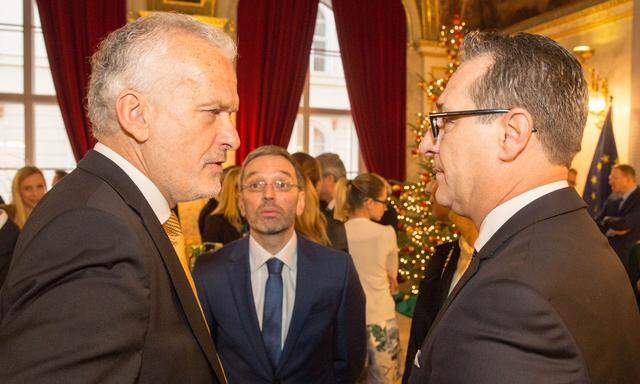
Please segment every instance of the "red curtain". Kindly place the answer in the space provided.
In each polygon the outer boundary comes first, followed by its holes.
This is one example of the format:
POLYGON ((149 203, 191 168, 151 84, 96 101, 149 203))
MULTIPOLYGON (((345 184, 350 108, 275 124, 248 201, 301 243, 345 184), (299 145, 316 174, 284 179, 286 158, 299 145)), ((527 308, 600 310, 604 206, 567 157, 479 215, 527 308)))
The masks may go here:
POLYGON ((40 15, 44 38, 58 101, 65 125, 76 160, 80 160, 88 150, 92 148, 96 141, 92 135, 89 121, 84 106, 90 72, 90 58, 102 38, 112 31, 126 24, 126 0, 36 0, 40 15))
POLYGON ((238 46, 239 56, 237 65, 238 87, 240 105, 237 117, 237 126, 241 143, 236 155, 237 162, 241 163, 248 153, 261 145, 272 144, 287 147, 296 117, 308 66, 318 4, 318 0, 264 0, 258 1, 240 0, 238 7, 238 46))
POLYGON ((406 54, 407 38, 406 17, 401 0, 332 0, 333 8, 348 92, 353 116, 363 157, 369 171, 378 173, 387 179, 404 180, 406 171, 405 167, 406 133, 406 54))

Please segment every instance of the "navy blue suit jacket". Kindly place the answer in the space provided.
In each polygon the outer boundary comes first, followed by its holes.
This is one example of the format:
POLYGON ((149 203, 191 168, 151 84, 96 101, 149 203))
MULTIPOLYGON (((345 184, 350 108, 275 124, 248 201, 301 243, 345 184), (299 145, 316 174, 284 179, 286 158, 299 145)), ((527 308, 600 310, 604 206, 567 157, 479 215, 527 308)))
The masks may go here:
POLYGON ((256 383, 354 383, 360 374, 364 364, 366 353, 365 296, 351 259, 348 254, 321 246, 298 235, 297 275, 294 310, 278 368, 273 369, 269 361, 263 341, 256 313, 251 286, 249 264, 249 237, 231 243, 215 253, 205 254, 199 257, 193 274, 199 293, 201 303, 219 353, 231 384, 256 383))

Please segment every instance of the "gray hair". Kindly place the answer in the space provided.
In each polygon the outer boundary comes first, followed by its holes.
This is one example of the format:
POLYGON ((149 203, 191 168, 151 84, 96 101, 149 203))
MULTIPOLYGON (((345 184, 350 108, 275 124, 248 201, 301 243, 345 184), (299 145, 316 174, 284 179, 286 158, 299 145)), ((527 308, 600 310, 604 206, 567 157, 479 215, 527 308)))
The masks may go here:
POLYGON ((266 145, 257 148, 248 154, 243 162, 240 177, 238 182, 240 187, 243 182, 246 175, 246 169, 249 164, 256 159, 265 156, 278 156, 286 159, 293 167, 295 171, 297 185, 302 190, 304 189, 305 181, 305 177, 302 172, 301 169, 291 154, 285 149, 281 147, 273 145, 266 145))
MULTIPOLYGON (((510 108, 519 107, 526 110, 532 115, 534 125, 547 158, 551 163, 569 167, 574 156, 581 148, 581 142, 588 113, 588 90, 581 65, 574 55, 549 38, 539 35, 524 33, 505 35, 495 32, 483 32, 475 31, 465 37, 461 48, 462 63, 485 54, 492 58, 493 63, 469 90, 472 99, 478 108, 510 108)), ((483 117, 485 121, 496 117, 483 117)))
POLYGON ((127 88, 150 91, 158 79, 149 70, 162 54, 166 53, 168 39, 174 32, 184 32, 201 38, 222 51, 225 56, 234 61, 237 54, 236 46, 232 39, 219 28, 199 22, 189 16, 175 13, 154 13, 146 17, 141 18, 110 33, 101 43, 91 59, 92 69, 87 97, 87 108, 95 136, 113 133, 118 128, 115 110, 115 100, 119 92, 127 88))
POLYGON ((338 155, 334 153, 324 153, 316 157, 319 162, 320 162, 322 170, 322 176, 326 176, 330 175, 334 176, 335 180, 338 180, 346 177, 346 170, 344 164, 338 155))

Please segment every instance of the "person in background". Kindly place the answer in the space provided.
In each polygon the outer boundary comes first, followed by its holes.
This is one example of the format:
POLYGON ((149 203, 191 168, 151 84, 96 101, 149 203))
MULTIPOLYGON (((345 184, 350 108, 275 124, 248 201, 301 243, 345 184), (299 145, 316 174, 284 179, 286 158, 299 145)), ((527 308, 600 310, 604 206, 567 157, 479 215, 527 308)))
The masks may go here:
POLYGON ((52 180, 52 187, 54 186, 68 174, 66 171, 59 169, 57 170, 55 170, 54 176, 52 180))
POLYGON ((437 183, 431 183, 431 215, 441 220, 453 223, 460 234, 459 240, 441 244, 435 247, 435 251, 430 257, 425 271, 425 275, 419 285, 419 292, 411 323, 411 327, 402 382, 404 384, 408 383, 415 357, 437 314, 448 296, 469 266, 474 250, 473 245, 477 238, 478 231, 472 220, 457 214, 448 207, 438 204, 435 198, 435 193, 437 189, 437 183))
POLYGON ((347 187, 338 191, 345 196, 337 197, 335 211, 348 218, 345 227, 349 249, 366 296, 367 352, 367 364, 362 379, 364 383, 370 384, 395 383, 400 377, 400 356, 399 333, 395 312, 395 305, 392 295, 397 289, 397 277, 399 264, 396 234, 392 227, 379 224, 374 221, 381 219, 387 207, 388 189, 382 178, 376 174, 364 173, 347 183, 347 187))
MULTIPOLYGON (((198 226, 201 236, 204 232, 206 218, 217 208, 218 204, 218 197, 211 197, 203 207, 200 212, 198 218, 198 226)), ((224 169, 221 176, 221 183, 224 183, 224 179, 227 173, 235 168, 240 168, 234 165, 233 166, 229 166, 224 169)))
POLYGON ((571 188, 576 188, 577 182, 577 170, 573 168, 570 168, 567 173, 567 182, 571 188))
POLYGON ((599 215, 594 218, 601 231, 607 238, 609 243, 620 259, 626 270, 637 297, 639 293, 636 284, 635 274, 631 268, 630 253, 632 247, 640 238, 640 190, 636 182, 636 173, 633 167, 625 164, 617 164, 612 170, 609 176, 609 181, 612 191, 599 215))
POLYGON ((8 214, 2 209, 0 209, 0 288, 1 288, 9 269, 12 256, 20 231, 19 227, 11 220, 9 218, 8 214))
POLYGON ((322 186, 322 177, 321 179, 322 172, 321 163, 317 159, 306 153, 302 152, 297 152, 291 155, 299 166, 304 176, 310 180, 316 191, 320 190, 322 186))
POLYGON ((13 221, 22 230, 27 220, 46 192, 46 182, 42 171, 36 167, 32 166, 25 166, 17 171, 12 183, 12 200, 11 204, 5 205, 0 207, 6 212, 10 220, 13 221))
POLYGON ((237 201, 237 184, 240 172, 240 167, 234 167, 227 172, 222 185, 222 190, 218 197, 219 203, 213 212, 205 218, 204 231, 202 235, 202 241, 205 242, 226 244, 242 237, 243 220, 238 208, 237 201))
POLYGON ((324 246, 333 246, 327 234, 327 220, 320 210, 320 203, 317 191, 321 181, 321 170, 319 161, 306 153, 298 152, 291 155, 291 156, 300 168, 305 179, 304 185, 305 199, 305 209, 302 214, 296 217, 295 229, 307 238, 324 246))
POLYGON ((303 189, 304 177, 296 163, 285 149, 275 146, 263 146, 252 151, 245 159, 240 176, 238 204, 250 227, 250 234, 214 253, 205 253, 197 259, 194 275, 203 308, 212 336, 228 374, 230 383, 246 384, 296 383, 319 384, 340 383, 353 384, 361 373, 366 354, 365 297, 350 255, 307 240, 294 230, 295 217, 306 209, 303 189))
POLYGON ((348 246, 344 224, 344 219, 339 219, 335 217, 334 210, 338 184, 342 181, 343 185, 346 180, 346 170, 342 161, 338 155, 333 153, 323 153, 316 158, 320 163, 322 174, 318 192, 320 200, 320 208, 327 220, 327 233, 333 247, 348 253, 348 246))

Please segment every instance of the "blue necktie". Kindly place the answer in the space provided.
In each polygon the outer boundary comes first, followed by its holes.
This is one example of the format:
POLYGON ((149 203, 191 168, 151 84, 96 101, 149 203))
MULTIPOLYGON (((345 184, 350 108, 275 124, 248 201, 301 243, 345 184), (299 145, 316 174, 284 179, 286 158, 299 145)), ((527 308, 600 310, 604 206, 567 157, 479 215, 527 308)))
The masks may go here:
POLYGON ((283 262, 276 258, 272 258, 267 261, 269 275, 266 284, 263 313, 262 330, 263 340, 269 357, 274 369, 278 366, 278 362, 281 354, 282 311, 283 291, 283 283, 281 274, 283 266, 283 262))

